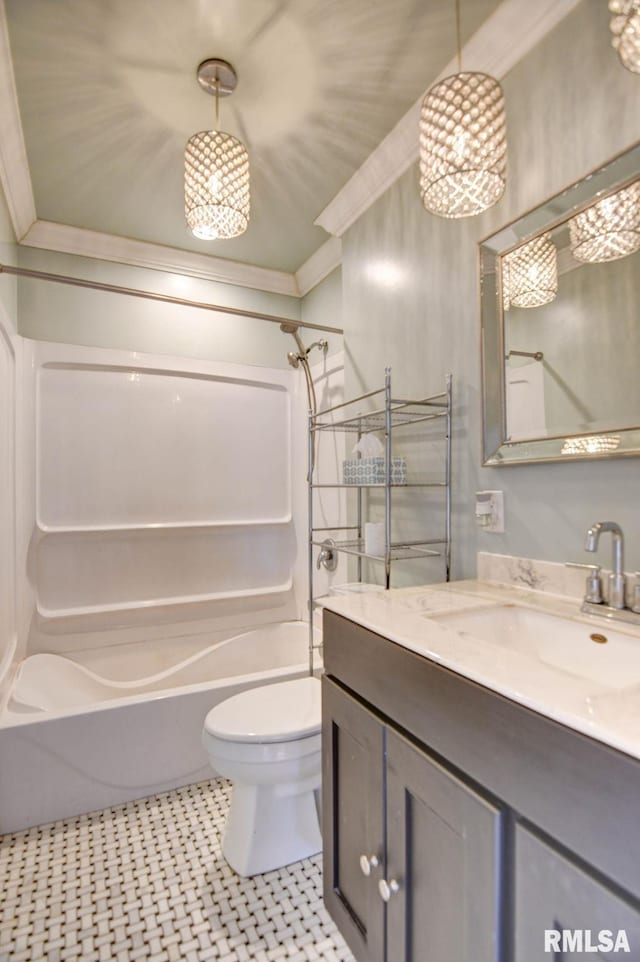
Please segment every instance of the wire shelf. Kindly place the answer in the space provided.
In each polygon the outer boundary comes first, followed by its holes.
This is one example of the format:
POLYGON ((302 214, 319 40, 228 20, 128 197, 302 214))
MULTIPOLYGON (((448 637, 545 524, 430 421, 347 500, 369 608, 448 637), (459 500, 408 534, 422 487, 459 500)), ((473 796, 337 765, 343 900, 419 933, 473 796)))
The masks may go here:
MULTIPOLYGON (((390 561, 410 560, 416 558, 441 557, 443 552, 428 546, 435 545, 446 545, 446 538, 414 542, 392 543, 390 547, 390 561)), ((385 556, 367 554, 364 548, 364 539, 334 540, 332 547, 343 553, 370 560, 385 562, 385 556)), ((311 541, 314 546, 321 547, 323 542, 317 541, 311 541)))
MULTIPOLYGON (((417 400, 394 399, 391 392, 391 370, 386 368, 384 387, 309 415, 308 425, 308 481, 309 549, 308 558, 309 602, 310 612, 314 607, 314 580, 317 548, 324 549, 324 563, 331 571, 332 552, 353 556, 356 560, 356 580, 362 583, 363 567, 365 560, 384 564, 384 587, 390 588, 392 563, 414 559, 443 558, 446 582, 450 578, 451 556, 451 446, 452 378, 449 373, 445 379, 445 391, 417 400), (338 481, 314 482, 315 455, 317 434, 321 432, 344 432, 361 435, 373 432, 384 432, 384 461, 388 469, 392 461, 394 428, 423 425, 421 430, 405 437, 406 442, 428 444, 444 442, 444 448, 425 449, 438 461, 425 474, 438 477, 443 467, 444 480, 399 482, 385 481, 361 484, 350 484, 338 481), (391 541, 392 503, 402 488, 441 489, 445 495, 443 505, 436 509, 442 523, 434 522, 433 527, 440 532, 444 526, 445 535, 441 538, 405 541, 391 541), (354 515, 349 515, 347 524, 314 526, 314 489, 355 489, 356 495, 354 515), (371 490, 384 492, 384 533, 388 546, 381 556, 366 553, 363 535, 367 513, 375 502, 366 493, 371 490)), ((310 621, 309 651, 310 655, 309 668, 313 671, 313 634, 310 621)))
MULTIPOLYGON (((386 416, 384 411, 377 411, 369 413, 359 413, 333 421, 320 421, 321 414, 312 420, 311 427, 312 432, 327 431, 358 433, 367 433, 385 430, 386 424, 386 416)), ((392 427, 398 427, 446 418, 447 410, 426 413, 422 411, 411 412, 403 410, 403 411, 391 411, 391 419, 392 427)))

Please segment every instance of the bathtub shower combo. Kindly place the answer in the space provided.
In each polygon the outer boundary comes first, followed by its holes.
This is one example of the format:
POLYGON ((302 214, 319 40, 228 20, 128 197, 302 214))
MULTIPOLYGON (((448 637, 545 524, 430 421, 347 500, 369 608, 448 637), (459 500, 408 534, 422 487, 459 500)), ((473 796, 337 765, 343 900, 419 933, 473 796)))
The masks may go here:
MULTIPOLYGON (((228 859, 243 875, 265 870, 281 857, 273 841, 294 816, 307 849, 320 847, 313 795, 320 781, 320 713, 317 681, 309 672, 309 629, 306 606, 305 499, 305 416, 308 398, 296 371, 197 361, 22 340, 14 371, 20 427, 16 463, 19 497, 16 573, 25 570, 24 587, 17 590, 18 641, 5 665, 0 733, 4 777, 0 781, 0 831, 6 832, 146 796, 208 777, 210 766, 235 782, 228 833, 228 859), (270 835, 270 846, 246 844, 270 835)), ((305 349, 295 329, 298 351, 291 364, 303 366, 309 393, 314 384, 305 349)), ((341 369, 334 364, 332 391, 341 390, 341 369)), ((320 634, 314 630, 315 668, 319 669, 320 634)), ((286 852, 287 861, 301 856, 295 848, 286 852)))

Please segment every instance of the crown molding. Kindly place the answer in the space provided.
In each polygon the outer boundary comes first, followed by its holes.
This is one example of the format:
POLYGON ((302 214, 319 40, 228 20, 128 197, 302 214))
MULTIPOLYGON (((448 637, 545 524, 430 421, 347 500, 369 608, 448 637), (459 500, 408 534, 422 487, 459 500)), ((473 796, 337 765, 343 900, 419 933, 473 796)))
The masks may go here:
POLYGON ((286 272, 252 265, 156 244, 37 219, 20 242, 24 246, 70 254, 145 268, 190 276, 288 296, 299 297, 299 292, 294 275, 286 272))
MULTIPOLYGON (((463 47, 462 56, 465 69, 485 72, 501 79, 563 19, 576 7, 581 0, 505 0, 463 47)), ((334 236, 339 237, 403 174, 418 160, 418 125, 423 94, 372 153, 314 222, 334 236)), ((429 85, 428 89, 437 81, 457 72, 457 60, 453 59, 429 85)))
POLYGON ((304 296, 324 279, 337 267, 342 263, 342 244, 340 239, 332 236, 302 264, 295 274, 295 278, 300 297, 304 296))
POLYGON ((29 170, 16 90, 10 47, 4 2, 0 0, 0 115, 2 119, 2 136, 0 140, 0 180, 5 196, 15 235, 18 241, 25 235, 36 219, 35 203, 29 170))

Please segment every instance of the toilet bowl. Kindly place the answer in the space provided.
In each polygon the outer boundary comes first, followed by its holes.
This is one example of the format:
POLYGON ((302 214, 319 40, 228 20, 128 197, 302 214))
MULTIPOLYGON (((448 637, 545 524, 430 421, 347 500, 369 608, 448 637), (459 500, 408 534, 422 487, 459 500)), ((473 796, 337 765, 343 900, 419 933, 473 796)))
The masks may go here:
POLYGON ((322 845, 315 794, 321 785, 321 723, 320 682, 317 678, 305 677, 299 679, 255 688, 232 697, 213 708, 205 718, 202 740, 211 765, 216 773, 231 780, 233 786, 230 807, 222 839, 222 853, 229 864, 241 877, 262 874, 320 852, 322 845))

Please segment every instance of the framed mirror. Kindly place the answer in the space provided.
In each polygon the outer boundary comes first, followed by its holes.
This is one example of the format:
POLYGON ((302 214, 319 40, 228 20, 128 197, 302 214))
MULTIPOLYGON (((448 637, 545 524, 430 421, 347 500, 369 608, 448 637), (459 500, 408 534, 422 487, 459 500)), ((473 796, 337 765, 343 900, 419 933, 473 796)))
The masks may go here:
POLYGON ((640 455, 640 148, 640 143, 479 243, 483 412, 483 465, 497 465, 640 455))

